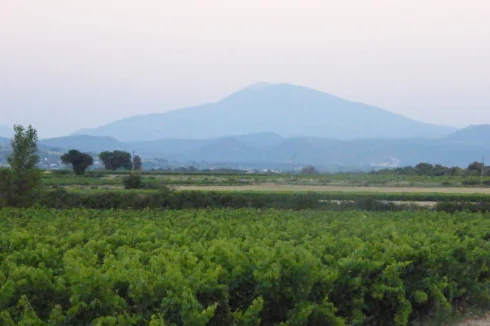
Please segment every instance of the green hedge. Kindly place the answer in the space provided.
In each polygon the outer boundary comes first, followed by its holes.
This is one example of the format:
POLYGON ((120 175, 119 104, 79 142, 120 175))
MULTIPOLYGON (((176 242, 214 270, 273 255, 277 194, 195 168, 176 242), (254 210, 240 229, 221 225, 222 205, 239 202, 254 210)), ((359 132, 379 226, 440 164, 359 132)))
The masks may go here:
POLYGON ((438 201, 438 210, 454 211, 458 208, 486 207, 490 205, 490 196, 478 194, 472 195, 450 194, 388 194, 368 193, 364 194, 344 193, 326 193, 304 192, 293 193, 267 192, 243 192, 183 191, 172 191, 166 188, 161 191, 88 191, 74 192, 60 189, 52 191, 44 191, 38 202, 40 206, 52 208, 74 208, 79 207, 103 209, 122 208, 142 209, 147 208, 179 209, 192 208, 251 208, 302 209, 358 209, 395 211, 409 208, 416 209, 415 205, 410 205, 409 201, 438 201), (395 205, 390 201, 406 201, 404 205, 395 205))
POLYGON ((378 211, 397 211, 405 209, 417 209, 417 207, 409 205, 396 205, 392 203, 369 198, 359 198, 353 201, 333 201, 326 199, 324 195, 312 192, 294 193, 264 193, 252 192, 248 193, 236 192, 179 191, 166 190, 155 192, 124 191, 86 192, 71 192, 60 190, 48 191, 43 193, 37 204, 42 207, 63 209, 72 208, 117 209, 143 209, 147 208, 168 209, 241 208, 258 208, 263 209, 267 208, 301 210, 306 209, 326 209, 335 210, 360 209, 378 211))

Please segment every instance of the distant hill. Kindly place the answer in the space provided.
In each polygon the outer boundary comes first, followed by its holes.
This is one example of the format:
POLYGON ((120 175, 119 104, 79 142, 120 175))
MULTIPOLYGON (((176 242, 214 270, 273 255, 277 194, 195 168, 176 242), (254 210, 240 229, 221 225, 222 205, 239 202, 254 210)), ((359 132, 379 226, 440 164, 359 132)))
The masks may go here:
POLYGON ((490 124, 483 124, 481 125, 473 125, 463 129, 458 130, 450 134, 444 138, 447 141, 462 143, 471 144, 490 144, 490 124))
POLYGON ((236 138, 222 138, 208 143, 194 149, 171 153, 153 153, 152 157, 164 157, 170 159, 227 163, 259 163, 265 165, 276 164, 277 166, 287 164, 291 165, 312 164, 318 166, 351 166, 373 166, 385 164, 414 165, 420 162, 425 162, 455 166, 466 166, 470 163, 481 158, 482 152, 490 158, 490 144, 486 146, 477 146, 473 144, 460 144, 444 140, 414 139, 397 139, 332 140, 312 137, 297 137, 283 139, 279 144, 263 147, 248 146, 236 138))
POLYGON ((433 138, 442 137, 452 132, 454 128, 423 123, 365 104, 348 101, 310 88, 288 84, 260 84, 251 86, 234 93, 218 102, 172 111, 166 113, 134 116, 93 129, 85 129, 74 133, 80 135, 110 136, 124 142, 135 141, 145 141, 169 138, 178 139, 217 138, 248 134, 272 133, 285 137, 295 137, 304 136, 346 140, 368 138, 415 138, 420 137, 433 138))
POLYGON ((470 163, 481 158, 482 153, 490 156, 490 143, 480 145, 472 143, 463 144, 443 139, 373 139, 351 140, 336 140, 314 137, 277 138, 273 143, 269 134, 252 134, 242 136, 195 140, 189 139, 182 140, 174 139, 147 142, 131 143, 132 148, 144 158, 163 158, 190 162, 195 161, 203 161, 235 164, 240 163, 253 163, 257 166, 283 165, 312 164, 319 166, 353 166, 389 164, 412 165, 423 162, 462 166, 466 166, 470 163), (246 142, 251 139, 255 141, 246 142))
POLYGON ((6 138, 13 136, 14 132, 13 131, 13 127, 8 127, 10 126, 0 124, 0 137, 8 137, 6 138))
POLYGON ((195 156, 197 150, 204 155, 197 155, 208 158, 212 155, 217 155, 222 159, 227 157, 223 150, 232 148, 232 142, 239 143, 246 147, 249 147, 258 151, 266 149, 279 144, 285 139, 273 133, 262 133, 258 134, 250 134, 226 137, 206 139, 164 139, 151 141, 131 142, 126 144, 136 150, 142 155, 146 155, 152 157, 162 157, 187 158, 195 156), (210 150, 210 152, 205 151, 210 150))
POLYGON ((231 166, 252 164, 256 167, 291 166, 310 164, 320 167, 334 166, 345 167, 377 166, 385 164, 392 165, 412 165, 422 162, 437 164, 465 166, 472 162, 480 159, 482 154, 490 158, 490 142, 480 143, 455 141, 452 136, 436 139, 378 139, 338 140, 316 137, 293 137, 285 138, 269 133, 261 133, 206 139, 167 139, 152 141, 123 143, 109 137, 85 136, 75 136, 46 139, 39 141, 40 150, 60 153, 73 148, 95 154, 105 150, 133 150, 145 160, 162 159, 177 161, 185 165, 194 162, 220 163, 231 166))
POLYGON ((70 136, 53 138, 43 139, 39 140, 39 145, 53 149, 63 149, 61 150, 77 149, 83 152, 97 153, 108 150, 129 150, 130 146, 119 141, 111 137, 93 136, 82 135, 80 136, 70 136))

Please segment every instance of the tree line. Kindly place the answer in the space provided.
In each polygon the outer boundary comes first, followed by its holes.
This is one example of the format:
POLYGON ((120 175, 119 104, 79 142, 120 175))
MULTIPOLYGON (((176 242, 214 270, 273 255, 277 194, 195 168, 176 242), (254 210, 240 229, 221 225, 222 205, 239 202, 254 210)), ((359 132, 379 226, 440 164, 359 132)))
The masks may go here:
MULTIPOLYGON (((10 142, 11 151, 7 158, 10 168, 0 168, 0 207, 12 206, 15 207, 25 207, 33 204, 40 194, 41 176, 41 172, 37 165, 39 164, 40 160, 37 143, 38 139, 37 131, 30 125, 26 128, 20 125, 14 125, 14 135, 10 142)), ((128 169, 140 170, 142 166, 141 158, 136 155, 132 161, 130 153, 122 151, 107 151, 99 154, 99 157, 107 170, 128 169)), ((74 172, 78 175, 84 174, 87 168, 94 164, 94 160, 92 156, 87 153, 83 153, 73 148, 61 156, 61 161, 66 164, 71 164, 74 172)), ((136 175, 132 177, 140 177, 136 175)))
MULTIPOLYGON (((107 151, 101 152, 98 156, 102 162, 105 169, 114 171, 120 169, 125 169, 129 170, 133 169, 134 164, 134 170, 142 170, 142 162, 141 157, 137 155, 132 159, 130 153, 123 151, 116 150, 114 151, 107 151)), ((77 175, 83 175, 87 169, 94 164, 94 159, 89 153, 83 153, 76 149, 72 149, 60 157, 63 164, 70 165, 71 163, 73 171, 77 175)))
POLYGON ((414 166, 410 166, 397 168, 393 169, 387 169, 379 170, 372 173, 377 174, 392 174, 414 176, 479 176, 481 175, 486 176, 490 176, 490 166, 485 167, 483 163, 474 161, 474 162, 469 164, 467 168, 455 167, 450 167, 438 164, 433 165, 429 163, 422 162, 414 166))

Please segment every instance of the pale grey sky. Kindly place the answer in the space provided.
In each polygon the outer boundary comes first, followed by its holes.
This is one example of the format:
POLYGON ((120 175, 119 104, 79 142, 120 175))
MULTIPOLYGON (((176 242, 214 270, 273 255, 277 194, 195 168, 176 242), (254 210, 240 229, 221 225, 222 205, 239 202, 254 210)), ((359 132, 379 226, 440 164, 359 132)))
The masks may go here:
POLYGON ((41 137, 60 136, 83 127, 93 127, 136 114, 159 112, 217 100, 240 88, 260 81, 293 83, 310 87, 351 100, 367 103, 423 121, 458 126, 479 123, 490 123, 490 1, 486 0, 248 0, 133 0, 0 0, 0 124, 31 123, 38 129, 41 137))

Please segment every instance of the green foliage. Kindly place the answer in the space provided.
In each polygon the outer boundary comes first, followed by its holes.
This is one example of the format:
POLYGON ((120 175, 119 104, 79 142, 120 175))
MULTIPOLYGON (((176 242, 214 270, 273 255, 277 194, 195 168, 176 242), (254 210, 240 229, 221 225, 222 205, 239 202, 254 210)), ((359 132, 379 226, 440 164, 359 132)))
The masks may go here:
MULTIPOLYGON (((304 192, 295 193, 226 191, 222 192, 204 191, 174 191, 162 184, 157 190, 123 191, 98 190, 90 191, 45 191, 37 204, 48 208, 71 208, 75 207, 96 208, 122 208, 143 209, 147 208, 170 209, 199 208, 268 208, 300 210, 305 209, 345 210, 351 209, 377 211, 421 210, 423 208, 410 205, 409 201, 420 201, 441 202, 441 211, 448 207, 448 211, 454 211, 453 204, 461 203, 460 207, 467 207, 474 211, 482 211, 483 208, 490 206, 490 197, 486 194, 400 193, 352 193, 338 192, 326 193, 304 192), (392 201, 407 202, 394 204, 392 201), (452 205, 444 206, 445 202, 452 205), (478 210, 471 208, 479 206, 478 210)), ((148 188, 148 184, 143 187, 148 188)))
POLYGON ((99 325, 406 325, 440 313, 448 313, 451 306, 464 304, 487 305, 490 299, 490 220, 481 214, 409 213, 334 212, 258 210, 217 210, 153 211, 91 210, 1 209, 0 214, 0 314, 1 325, 31 324, 66 325, 88 324, 99 325))
POLYGON ((36 202, 39 198, 39 186, 41 177, 39 169, 19 171, 8 169, 0 169, 0 208, 9 206, 20 207, 25 207, 30 206, 36 202))
POLYGON ((104 165, 106 170, 128 169, 129 170, 132 168, 131 155, 130 153, 123 151, 116 150, 111 152, 105 151, 99 154, 99 157, 102 161, 104 165))
POLYGON ((7 160, 11 168, 15 171, 33 170, 39 162, 40 159, 37 153, 38 152, 37 143, 38 139, 37 132, 30 124, 27 129, 20 125, 15 125, 14 128, 15 134, 11 141, 12 152, 9 155, 7 160))
POLYGON ((304 174, 316 174, 317 172, 316 168, 314 166, 310 165, 307 166, 302 168, 301 173, 304 174))
POLYGON ((415 168, 421 176, 422 175, 429 175, 433 168, 433 165, 428 163, 423 163, 423 162, 416 165, 415 168))
POLYGON ((140 175, 136 174, 132 174, 123 178, 123 184, 125 189, 141 189, 145 187, 145 186, 140 175))
POLYGON ((37 152, 37 131, 30 126, 26 130, 23 126, 15 125, 14 128, 15 134, 11 142, 12 151, 7 159, 11 169, 0 169, 0 207, 7 206, 15 206, 19 207, 32 205, 37 197, 37 193, 41 180, 40 171, 36 168, 36 164, 40 161, 37 152))
POLYGON ((467 178, 462 181, 462 184, 466 186, 471 186, 480 184, 480 179, 475 177, 471 178, 467 178))
MULTIPOLYGON (((276 174, 254 173, 247 174, 243 173, 205 172, 183 172, 142 171, 138 171, 144 180, 145 184, 155 187, 162 183, 173 185, 246 185, 274 184, 281 185, 342 186, 360 186, 407 187, 411 186, 422 187, 437 187, 444 186, 459 187, 467 177, 466 169, 454 168, 442 169, 443 173, 438 173, 436 164, 432 175, 418 175, 414 168, 407 168, 369 173, 319 174, 276 174)), ((72 185, 117 185, 121 183, 116 177, 131 174, 132 170, 118 170, 114 171, 104 170, 87 170, 84 175, 88 178, 77 178, 72 175, 61 175, 54 171, 44 176, 45 184, 72 185)), ((483 182, 490 182, 490 176, 484 176, 483 182)), ((486 168, 486 175, 490 175, 490 168, 486 168)))
MULTIPOLYGON (((404 167, 392 169, 386 169, 373 172, 373 174, 380 175, 385 175, 390 174, 395 175, 418 176, 426 176, 441 177, 445 176, 449 177, 464 176, 480 176, 482 171, 483 164, 479 162, 473 162, 465 169, 457 167, 449 167, 438 164, 434 165, 427 163, 420 163, 413 167, 404 167)), ((484 168, 484 176, 490 176, 490 168, 484 168)))
POLYGON ((71 164, 74 171, 76 175, 84 175, 85 171, 89 166, 93 165, 93 159, 90 155, 86 153, 82 153, 78 150, 72 149, 67 152, 61 156, 61 161, 65 164, 71 164))
POLYGON ((145 209, 149 208, 168 209, 178 209, 227 208, 271 208, 291 210, 317 209, 334 210, 348 210, 352 209, 376 211, 399 211, 407 209, 412 210, 421 209, 407 205, 398 205, 377 199, 362 198, 346 201, 324 200, 324 195, 316 193, 267 193, 253 192, 249 193, 235 192, 180 191, 174 191, 166 186, 161 186, 158 191, 144 192, 133 191, 129 192, 117 191, 97 191, 69 192, 61 189, 44 192, 37 204, 47 208, 71 208, 78 207, 102 209, 145 209))
POLYGON ((136 155, 134 158, 133 162, 134 166, 134 169, 137 170, 141 170, 142 168, 142 161, 140 156, 136 155))
POLYGON ((468 173, 468 175, 477 176, 481 175, 483 167, 483 164, 479 162, 474 162, 470 164, 469 164, 467 169, 468 173))

